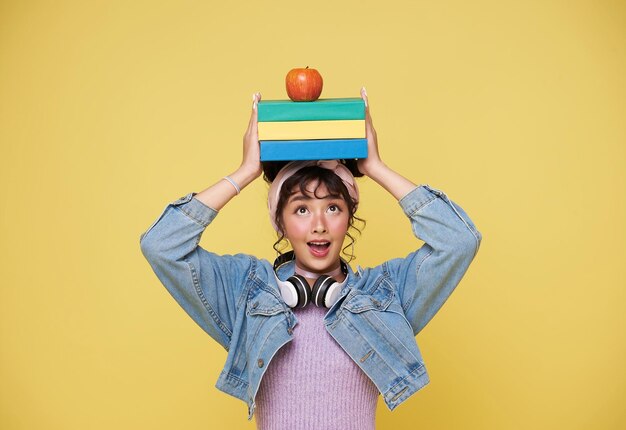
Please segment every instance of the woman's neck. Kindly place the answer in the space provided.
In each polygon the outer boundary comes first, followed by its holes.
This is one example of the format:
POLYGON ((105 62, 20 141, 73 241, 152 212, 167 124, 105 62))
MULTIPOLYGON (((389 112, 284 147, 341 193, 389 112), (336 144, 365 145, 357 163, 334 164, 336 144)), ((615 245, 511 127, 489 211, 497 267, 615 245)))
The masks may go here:
POLYGON ((296 259, 295 266, 295 273, 305 277, 305 278, 315 280, 322 275, 326 275, 331 277, 335 279, 340 282, 345 278, 342 268, 341 262, 337 268, 331 271, 323 273, 316 273, 307 271, 301 268, 298 264, 296 259))

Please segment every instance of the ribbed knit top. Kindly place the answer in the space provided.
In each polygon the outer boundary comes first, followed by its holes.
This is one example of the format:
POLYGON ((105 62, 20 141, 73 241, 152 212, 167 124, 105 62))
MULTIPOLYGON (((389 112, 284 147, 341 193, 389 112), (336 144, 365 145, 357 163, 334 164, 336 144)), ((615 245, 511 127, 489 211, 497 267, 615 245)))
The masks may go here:
POLYGON ((294 309, 298 322, 294 328, 292 341, 281 348, 271 360, 261 382, 257 395, 255 416, 258 430, 306 430, 310 429, 323 430, 374 430, 376 406, 379 392, 374 384, 324 328, 323 318, 327 310, 310 304, 306 307, 294 309))

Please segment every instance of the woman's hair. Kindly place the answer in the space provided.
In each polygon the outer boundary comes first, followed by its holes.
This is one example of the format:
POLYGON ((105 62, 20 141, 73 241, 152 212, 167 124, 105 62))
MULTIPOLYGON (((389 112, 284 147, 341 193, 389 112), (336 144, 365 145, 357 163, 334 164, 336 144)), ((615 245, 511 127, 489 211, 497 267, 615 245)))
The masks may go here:
MULTIPOLYGON (((263 173, 264 180, 269 183, 272 183, 279 172, 290 161, 266 161, 262 163, 263 173)), ((341 160, 342 164, 344 164, 350 171, 354 177, 360 177, 364 176, 358 169, 357 164, 357 160, 351 159, 346 160, 341 160)))
MULTIPOLYGON (((354 226, 355 221, 359 221, 365 227, 365 221, 355 215, 358 203, 352 199, 346 187, 340 177, 330 170, 315 165, 303 168, 299 170, 285 181, 281 187, 276 206, 276 217, 275 221, 278 228, 279 239, 272 245, 279 255, 283 255, 278 246, 284 238, 284 226, 282 216, 283 209, 291 196, 299 191, 303 194, 308 193, 306 186, 313 182, 318 182, 313 194, 317 199, 325 196, 317 196, 317 189, 324 184, 330 196, 344 200, 348 206, 349 220, 348 227, 354 229, 360 234, 361 230, 354 226)), ((273 181, 280 170, 288 162, 263 162, 264 179, 269 183, 273 181)), ((355 258, 354 253, 348 254, 345 249, 353 246, 355 240, 349 230, 346 234, 351 242, 342 249, 342 253, 349 258, 348 262, 355 258)), ((364 176, 357 169, 355 160, 349 160, 345 164, 355 177, 364 176)))

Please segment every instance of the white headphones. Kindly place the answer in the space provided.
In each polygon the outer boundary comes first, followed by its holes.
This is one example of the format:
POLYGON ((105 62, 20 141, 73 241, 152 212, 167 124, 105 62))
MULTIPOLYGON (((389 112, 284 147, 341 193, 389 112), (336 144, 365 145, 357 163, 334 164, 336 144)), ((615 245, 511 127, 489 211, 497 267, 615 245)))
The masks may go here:
POLYGON ((276 259, 273 266, 274 270, 274 274, 282 297, 284 301, 290 308, 301 307, 305 307, 309 302, 313 302, 316 306, 330 308, 336 301, 342 288, 346 284, 348 277, 348 273, 347 264, 341 258, 341 264, 342 272, 346 275, 344 280, 340 283, 333 278, 327 275, 321 275, 315 282, 311 289, 306 279, 302 275, 294 274, 285 281, 280 280, 276 274, 276 270, 284 264, 294 259, 295 255, 293 251, 289 251, 276 259))

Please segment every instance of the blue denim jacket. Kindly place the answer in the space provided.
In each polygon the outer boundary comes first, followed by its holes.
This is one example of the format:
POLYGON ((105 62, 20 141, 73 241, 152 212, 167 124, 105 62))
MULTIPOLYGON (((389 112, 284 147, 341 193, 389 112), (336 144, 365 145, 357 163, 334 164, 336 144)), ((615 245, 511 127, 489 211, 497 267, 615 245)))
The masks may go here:
MULTIPOLYGON (((415 337, 438 311, 458 284, 478 251, 482 236, 465 212, 440 191, 423 184, 412 190, 398 202, 409 219, 414 235, 425 242, 421 247, 404 258, 393 259, 373 268, 354 270, 349 268, 348 279, 337 300, 324 317, 325 328, 378 388, 388 408, 392 410, 430 381, 415 337)), ((175 299, 197 324, 228 351, 226 362, 216 384, 217 388, 246 402, 251 420, 255 407, 255 397, 264 373, 277 351, 292 339, 297 320, 293 312, 282 301, 270 262, 247 254, 217 255, 198 246, 202 233, 218 213, 193 197, 197 193, 191 193, 168 205, 160 216, 140 237, 141 250, 159 279, 175 299)), ((284 280, 294 273, 294 261, 279 267, 278 277, 284 280)))

